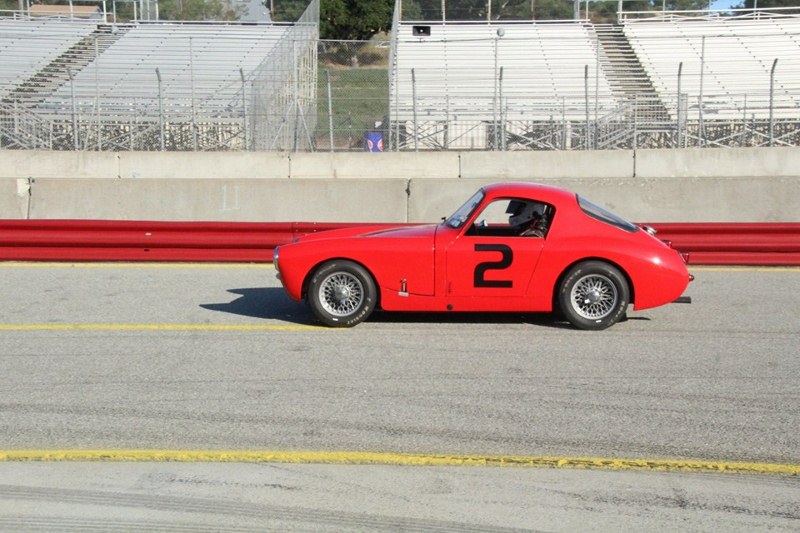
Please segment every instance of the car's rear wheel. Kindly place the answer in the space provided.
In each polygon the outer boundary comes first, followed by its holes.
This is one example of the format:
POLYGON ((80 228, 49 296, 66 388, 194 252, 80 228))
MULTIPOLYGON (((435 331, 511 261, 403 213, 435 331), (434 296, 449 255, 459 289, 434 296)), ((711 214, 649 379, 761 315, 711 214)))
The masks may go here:
POLYGON ((352 327, 365 320, 372 312, 376 306, 377 292, 375 284, 370 274, 361 266, 350 261, 342 260, 334 260, 323 264, 314 273, 309 283, 308 292, 308 300, 313 313, 322 323, 332 327, 352 327))
POLYGON ((593 330, 601 330, 609 327, 624 317, 630 300, 630 290, 625 276, 614 266, 600 261, 586 261, 573 266, 564 277, 559 289, 558 296, 559 306, 565 317, 571 324, 580 329, 593 330))

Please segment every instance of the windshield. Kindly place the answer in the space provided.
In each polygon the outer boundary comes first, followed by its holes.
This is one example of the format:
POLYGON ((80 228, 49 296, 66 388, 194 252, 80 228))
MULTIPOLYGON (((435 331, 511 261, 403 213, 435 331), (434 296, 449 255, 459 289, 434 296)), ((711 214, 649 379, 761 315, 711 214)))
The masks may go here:
POLYGON ((590 201, 578 195, 577 198, 579 204, 582 210, 589 216, 596 219, 629 232, 636 232, 639 228, 621 217, 590 201))
POLYGON ((445 224, 452 228, 457 229, 463 225, 477 206, 480 204, 483 199, 485 194, 483 190, 479 190, 463 205, 452 215, 445 221, 445 224))

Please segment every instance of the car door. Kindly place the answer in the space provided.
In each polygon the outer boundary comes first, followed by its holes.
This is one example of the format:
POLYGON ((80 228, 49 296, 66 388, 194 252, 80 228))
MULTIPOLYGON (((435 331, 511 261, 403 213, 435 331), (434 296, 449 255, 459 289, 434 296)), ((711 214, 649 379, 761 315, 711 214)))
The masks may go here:
MULTIPOLYGON (((545 242, 543 236, 521 236, 519 228, 509 222, 514 218, 513 211, 516 199, 501 199, 491 203, 474 219, 474 223, 448 245, 445 256, 446 264, 445 296, 451 298, 465 297, 475 299, 485 298, 489 301, 501 303, 503 299, 522 299, 528 292, 529 286, 545 242)), ((476 302, 477 308, 483 307, 476 302)))

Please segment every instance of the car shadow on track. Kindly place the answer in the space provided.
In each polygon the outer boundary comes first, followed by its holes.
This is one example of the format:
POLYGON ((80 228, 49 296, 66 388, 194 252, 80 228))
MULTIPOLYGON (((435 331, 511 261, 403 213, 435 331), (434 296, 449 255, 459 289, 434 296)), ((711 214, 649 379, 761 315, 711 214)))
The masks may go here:
MULTIPOLYGON (((307 305, 291 300, 281 288, 241 288, 228 290, 228 292, 239 297, 227 303, 207 304, 199 305, 203 309, 259 319, 283 321, 304 325, 319 325, 307 305)), ((547 313, 455 313, 451 312, 433 313, 407 312, 402 313, 377 311, 368 319, 366 323, 399 324, 528 324, 542 327, 560 329, 572 329, 572 327, 558 315, 547 313)))
POLYGON ((315 319, 306 305, 291 300, 282 288, 242 288, 238 289, 229 289, 228 293, 240 296, 229 303, 207 304, 200 304, 201 308, 213 311, 223 312, 252 318, 277 320, 306 325, 315 324, 315 319))

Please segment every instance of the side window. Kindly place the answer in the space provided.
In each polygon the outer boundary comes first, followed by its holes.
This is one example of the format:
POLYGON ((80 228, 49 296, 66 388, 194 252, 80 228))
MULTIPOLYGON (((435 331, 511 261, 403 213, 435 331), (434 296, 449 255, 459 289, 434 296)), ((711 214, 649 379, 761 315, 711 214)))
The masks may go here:
POLYGON ((509 227, 509 217, 508 210, 511 200, 507 199, 499 199, 501 200, 496 200, 487 205, 484 210, 480 213, 476 219, 476 225, 482 226, 509 227))
POLYGON ((515 198, 505 198, 496 200, 487 205, 475 219, 473 226, 468 230, 467 234, 479 236, 528 237, 545 237, 549 228, 549 223, 552 218, 553 208, 547 204, 527 199, 515 198))

